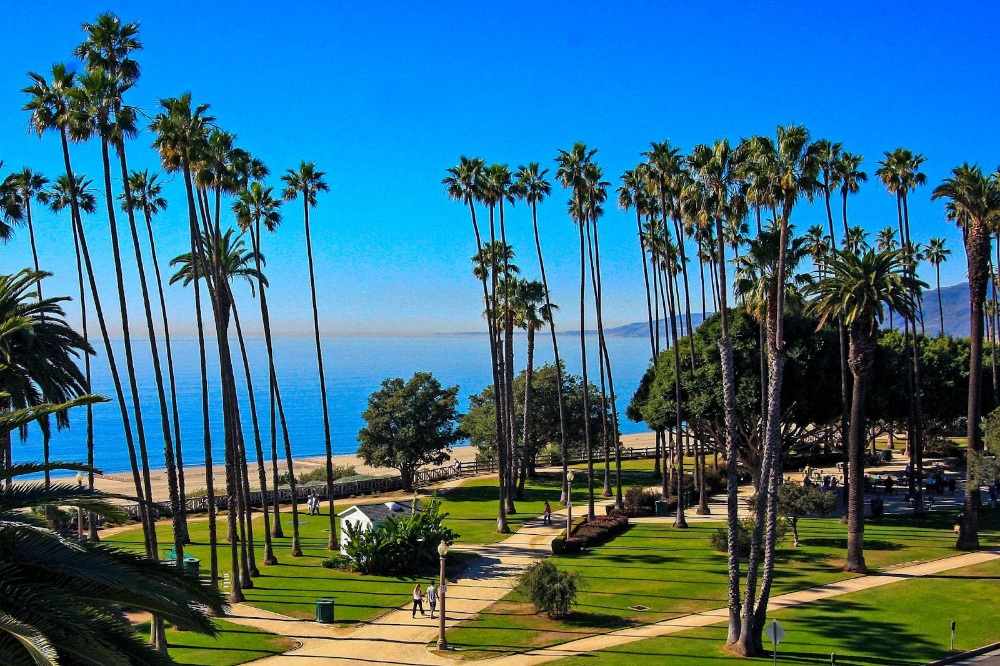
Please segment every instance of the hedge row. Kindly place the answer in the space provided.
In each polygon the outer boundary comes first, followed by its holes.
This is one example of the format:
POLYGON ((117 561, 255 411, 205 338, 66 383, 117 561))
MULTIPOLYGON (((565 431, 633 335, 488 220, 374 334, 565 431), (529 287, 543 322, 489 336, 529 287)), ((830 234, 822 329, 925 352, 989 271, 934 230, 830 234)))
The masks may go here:
POLYGON ((574 521, 572 536, 568 539, 561 537, 554 539, 551 546, 553 554, 577 552, 583 549, 604 544, 625 531, 629 525, 628 517, 620 514, 613 514, 604 516, 596 516, 592 521, 574 521))

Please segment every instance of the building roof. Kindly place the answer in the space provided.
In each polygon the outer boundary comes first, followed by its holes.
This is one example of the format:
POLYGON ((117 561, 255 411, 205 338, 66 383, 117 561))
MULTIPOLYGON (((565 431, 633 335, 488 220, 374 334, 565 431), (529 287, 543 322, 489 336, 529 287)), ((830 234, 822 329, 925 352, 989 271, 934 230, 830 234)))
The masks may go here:
MULTIPOLYGON (((355 505, 337 514, 339 517, 343 518, 353 512, 357 511, 364 515, 369 521, 375 524, 384 522, 390 515, 407 515, 413 512, 413 508, 414 500, 399 500, 382 503, 355 505)), ((423 502, 416 499, 416 510, 423 510, 423 502)))

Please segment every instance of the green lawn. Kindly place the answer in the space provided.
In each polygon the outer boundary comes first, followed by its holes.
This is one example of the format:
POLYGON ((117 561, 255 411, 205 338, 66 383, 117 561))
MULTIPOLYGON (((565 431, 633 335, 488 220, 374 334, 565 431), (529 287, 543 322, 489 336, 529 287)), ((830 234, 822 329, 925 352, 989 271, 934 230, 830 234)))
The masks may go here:
MULTIPOLYGON (((693 523, 688 530, 675 530, 664 524, 639 524, 607 545, 581 553, 557 556, 552 559, 560 567, 579 572, 587 583, 575 612, 564 621, 554 621, 536 614, 517 591, 473 619, 451 630, 448 643, 462 649, 466 658, 481 658, 569 641, 582 636, 605 632, 635 624, 643 624, 726 605, 727 581, 725 556, 712 550, 707 536, 723 524, 693 523), (647 606, 651 610, 638 612, 628 608, 635 605, 647 606)), ((846 545, 846 526, 835 519, 803 519, 800 523, 801 548, 792 548, 788 538, 779 549, 779 570, 772 592, 776 595, 849 577, 841 571, 846 545)), ((866 558, 870 569, 955 555, 951 516, 936 514, 922 522, 898 518, 886 518, 869 522, 866 528, 866 558)), ((999 542, 995 525, 983 522, 995 530, 984 534, 984 545, 999 542)))
MULTIPOLYGON (((238 625, 218 619, 215 623, 219 630, 219 634, 215 638, 191 632, 177 631, 168 624, 167 637, 170 655, 180 666, 233 666, 284 652, 294 647, 296 643, 293 639, 238 625)), ((143 638, 148 640, 149 622, 139 625, 139 631, 143 638)))
MULTIPOLYGON (((291 539, 290 511, 281 513, 285 537, 273 541, 279 564, 270 568, 259 565, 261 576, 254 579, 255 588, 244 591, 249 604, 268 610, 297 618, 314 618, 316 599, 331 598, 335 601, 335 621, 341 625, 369 621, 406 603, 416 579, 426 582, 437 575, 436 566, 417 577, 368 576, 323 568, 319 563, 330 554, 327 550, 328 513, 318 516, 300 515, 300 534, 303 557, 293 558, 289 555, 291 539)), ((196 520, 189 523, 190 535, 193 543, 185 549, 185 554, 200 558, 202 573, 206 573, 209 567, 208 525, 206 520, 196 520)), ((136 550, 143 549, 141 530, 137 528, 107 538, 106 541, 136 550)), ((448 555, 450 575, 463 570, 474 555, 456 550, 448 555)), ((171 547, 172 531, 169 523, 159 525, 157 531, 161 553, 171 547)), ((262 517, 255 520, 256 551, 258 564, 263 560, 262 517)), ((220 573, 229 571, 230 555, 228 544, 223 543, 218 552, 220 573)), ((226 527, 225 516, 220 516, 219 531, 224 536, 226 527)), ((345 505, 338 505, 337 510, 344 509, 345 505)))
MULTIPOLYGON (((786 637, 777 650, 779 663, 830 664, 830 654, 836 652, 838 665, 877 664, 904 666, 925 664, 950 654, 950 621, 957 621, 956 651, 965 651, 1000 640, 1000 627, 986 610, 994 607, 997 581, 1000 577, 1000 561, 994 561, 926 578, 917 578, 866 591, 841 596, 777 612, 773 616, 784 626, 786 637)), ((747 662, 726 653, 723 648, 727 629, 725 623, 714 626, 641 641, 560 661, 568 666, 655 665, 668 663, 672 666, 701 666, 707 664, 735 664, 747 662)), ((750 661, 769 665, 773 659, 769 656, 750 661)))
MULTIPOLYGON (((446 523, 460 534, 459 543, 478 544, 494 543, 510 536, 496 533, 498 486, 498 478, 473 478, 441 495, 442 510, 450 513, 446 523)), ((561 492, 560 473, 546 472, 526 481, 524 500, 515 502, 517 513, 508 516, 508 523, 512 532, 517 531, 527 520, 535 518, 542 514, 545 500, 549 501, 554 511, 560 509, 559 501, 561 492)), ((636 485, 649 485, 653 483, 650 478, 653 460, 631 460, 622 462, 623 489, 636 485)), ((576 475, 573 486, 574 516, 584 515, 587 509, 587 485, 585 476, 579 473, 586 465, 573 465, 576 475)), ((600 467, 595 464, 595 501, 603 500, 603 460, 600 467)), ((612 467, 612 487, 615 483, 615 471, 612 467)))

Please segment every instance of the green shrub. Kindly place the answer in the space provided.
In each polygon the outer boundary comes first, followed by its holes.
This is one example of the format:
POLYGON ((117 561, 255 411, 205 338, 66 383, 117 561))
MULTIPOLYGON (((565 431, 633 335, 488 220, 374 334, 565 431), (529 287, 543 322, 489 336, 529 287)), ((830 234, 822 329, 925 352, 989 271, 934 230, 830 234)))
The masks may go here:
POLYGON ((325 568, 343 570, 353 570, 353 562, 349 556, 337 553, 321 561, 321 565, 325 568))
POLYGON ((560 571, 550 560, 538 560, 527 567, 519 578, 519 588, 528 598, 535 608, 536 613, 544 612, 552 618, 565 616, 577 602, 578 593, 583 587, 583 579, 578 572, 560 571))
POLYGON ((355 524, 343 525, 348 538, 345 550, 355 569, 363 574, 381 575, 392 574, 408 574, 416 571, 423 565, 436 563, 439 557, 436 549, 441 541, 452 544, 459 535, 443 525, 442 521, 449 514, 440 512, 440 500, 430 499, 423 509, 415 513, 391 516, 374 530, 355 524))
POLYGON ((655 512, 655 502, 661 498, 660 494, 652 490, 647 489, 641 486, 632 486, 626 490, 623 497, 624 509, 625 515, 632 517, 652 516, 655 512))
MULTIPOLYGON (((749 516, 739 521, 738 538, 739 557, 744 558, 749 557, 751 548, 752 536, 756 518, 749 516)), ((709 535, 710 544, 716 552, 726 553, 728 546, 728 535, 727 528, 719 528, 709 535)), ((788 522, 779 518, 777 525, 777 542, 780 543, 788 531, 788 522)))
MULTIPOLYGON (((324 465, 307 472, 303 472, 298 475, 298 483, 305 484, 312 482, 326 482, 326 469, 324 465)), ((354 465, 335 465, 333 468, 333 481, 343 478, 350 477, 357 475, 354 465)))

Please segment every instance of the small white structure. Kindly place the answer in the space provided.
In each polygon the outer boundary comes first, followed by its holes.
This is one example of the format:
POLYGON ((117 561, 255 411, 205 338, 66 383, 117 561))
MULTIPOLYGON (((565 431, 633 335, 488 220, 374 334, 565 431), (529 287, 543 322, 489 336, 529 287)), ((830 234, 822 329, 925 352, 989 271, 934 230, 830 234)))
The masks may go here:
POLYGON ((421 500, 400 500, 374 504, 355 505, 337 514, 341 521, 340 538, 340 553, 346 555, 346 548, 349 538, 347 534, 346 525, 359 526, 367 530, 375 529, 383 523, 390 516, 412 514, 414 510, 414 502, 416 511, 423 509, 421 500))

